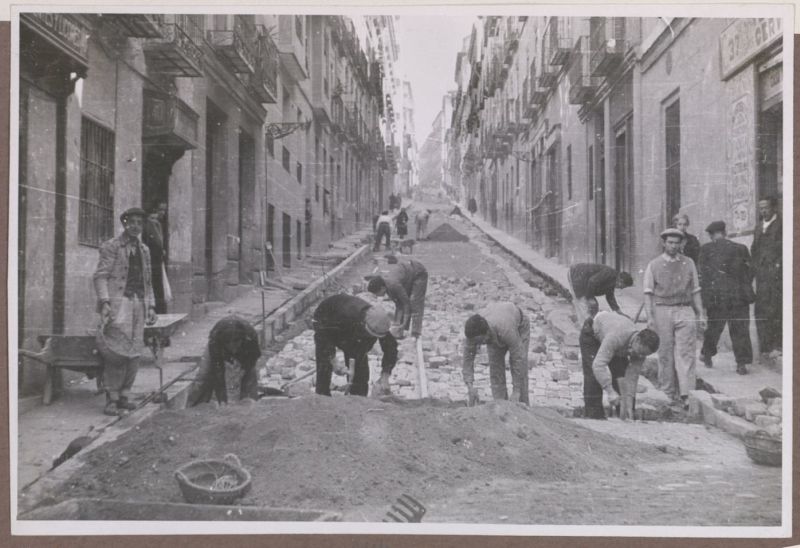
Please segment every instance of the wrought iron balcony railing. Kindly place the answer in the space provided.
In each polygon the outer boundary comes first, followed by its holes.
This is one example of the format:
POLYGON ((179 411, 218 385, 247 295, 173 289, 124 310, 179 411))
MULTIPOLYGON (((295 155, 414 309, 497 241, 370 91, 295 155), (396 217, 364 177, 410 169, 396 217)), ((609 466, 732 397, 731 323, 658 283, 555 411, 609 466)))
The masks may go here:
POLYGON ((128 37, 135 38, 161 38, 162 27, 166 23, 164 14, 105 14, 103 19, 107 18, 123 30, 128 37))
POLYGON ((576 45, 571 55, 572 59, 568 74, 568 78, 570 86, 568 97, 570 104, 582 104, 588 102, 592 97, 598 85, 598 79, 592 76, 590 63, 591 59, 591 52, 589 48, 589 36, 581 36, 576 43, 576 45))
POLYGON ((250 88, 253 94, 263 103, 277 103, 277 81, 279 61, 278 52, 277 48, 272 38, 263 27, 259 29, 255 61, 255 70, 250 79, 250 88))
POLYGON ((143 46, 148 68, 154 72, 176 76, 193 77, 202 76, 203 56, 201 45, 204 40, 202 28, 204 15, 172 15, 168 14, 164 15, 160 38, 149 38, 144 41, 143 46))
POLYGON ((592 76, 606 76, 617 67, 622 60, 626 49, 626 43, 625 18, 611 18, 593 17, 590 21, 590 25, 591 71, 592 76))
POLYGON ((549 54, 545 62, 551 65, 563 65, 568 62, 570 53, 573 45, 571 34, 571 19, 568 17, 550 17, 547 28, 544 35, 544 41, 548 44, 549 54))
POLYGON ((209 43, 227 63, 232 71, 239 74, 254 74, 256 66, 256 58, 255 51, 258 44, 258 36, 255 24, 247 20, 244 16, 234 15, 233 28, 221 30, 207 30, 207 38, 209 43))

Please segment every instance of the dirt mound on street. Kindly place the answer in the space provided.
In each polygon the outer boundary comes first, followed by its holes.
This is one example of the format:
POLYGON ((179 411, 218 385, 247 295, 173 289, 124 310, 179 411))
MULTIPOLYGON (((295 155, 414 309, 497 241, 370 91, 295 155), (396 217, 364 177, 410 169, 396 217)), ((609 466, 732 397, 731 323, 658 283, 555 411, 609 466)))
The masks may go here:
POLYGON ((273 400, 218 409, 207 405, 184 411, 162 411, 119 438, 86 455, 86 462, 54 497, 58 500, 80 496, 173 502, 183 502, 173 475, 178 466, 195 459, 217 458, 235 452, 253 475, 253 488, 241 504, 352 511, 358 507, 363 518, 378 521, 395 497, 406 491, 421 500, 440 496, 470 482, 487 482, 494 478, 520 478, 545 481, 579 481, 583 473, 610 472, 645 461, 657 462, 666 456, 652 447, 587 430, 548 410, 504 402, 489 403, 473 408, 435 402, 401 402, 352 397, 309 396, 292 400, 273 400))
POLYGON ((464 242, 469 241, 469 237, 460 232, 447 223, 443 223, 429 234, 427 239, 428 241, 445 242, 464 242))

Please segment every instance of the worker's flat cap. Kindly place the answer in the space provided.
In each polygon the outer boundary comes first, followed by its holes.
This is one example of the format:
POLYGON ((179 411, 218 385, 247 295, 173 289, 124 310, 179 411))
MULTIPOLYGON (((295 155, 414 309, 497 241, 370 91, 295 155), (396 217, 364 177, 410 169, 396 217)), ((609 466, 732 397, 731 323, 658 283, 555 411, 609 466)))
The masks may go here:
POLYGON ((718 232, 726 232, 726 225, 724 221, 714 221, 706 227, 705 231, 710 234, 718 232))
POLYGON ((139 216, 143 218, 143 219, 147 218, 146 212, 142 209, 138 207, 134 207, 128 209, 120 215, 120 221, 125 224, 126 219, 132 216, 139 216))
POLYGON ((660 233, 660 237, 664 240, 670 236, 680 237, 681 239, 685 239, 685 235, 681 230, 674 228, 669 228, 660 233))

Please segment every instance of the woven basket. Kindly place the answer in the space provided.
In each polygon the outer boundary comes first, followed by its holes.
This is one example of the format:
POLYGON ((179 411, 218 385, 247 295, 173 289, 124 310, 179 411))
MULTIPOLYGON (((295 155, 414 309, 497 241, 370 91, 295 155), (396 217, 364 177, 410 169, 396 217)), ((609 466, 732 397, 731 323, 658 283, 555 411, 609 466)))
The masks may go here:
POLYGON ((747 454, 753 461, 759 464, 770 466, 782 466, 782 441, 773 437, 765 431, 760 430, 753 432, 748 432, 744 438, 744 442, 747 454))
POLYGON ((222 460, 214 459, 193 461, 182 466, 175 472, 175 476, 185 500, 190 503, 228 505, 245 495, 251 487, 251 474, 243 468, 237 456, 229 453, 222 460))

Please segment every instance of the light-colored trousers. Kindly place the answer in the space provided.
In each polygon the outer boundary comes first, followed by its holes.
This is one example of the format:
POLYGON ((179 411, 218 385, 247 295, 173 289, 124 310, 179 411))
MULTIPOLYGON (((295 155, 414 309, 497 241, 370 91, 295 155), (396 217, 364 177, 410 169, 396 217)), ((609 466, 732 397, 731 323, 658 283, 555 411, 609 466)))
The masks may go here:
POLYGON ((695 373, 696 351, 696 320, 694 312, 691 306, 670 306, 656 305, 654 316, 655 329, 660 339, 658 354, 659 365, 658 370, 658 377, 660 388, 668 397, 688 396, 689 391, 695 389, 696 378, 695 373))
POLYGON ((512 383, 512 401, 518 401, 529 404, 529 385, 528 354, 530 338, 530 321, 526 314, 522 311, 522 318, 519 325, 519 332, 521 343, 518 347, 510 349, 501 348, 491 344, 487 345, 487 350, 489 361, 491 391, 494 400, 509 400, 506 379, 505 354, 509 354, 509 366, 512 383))
MULTIPOLYGON (((129 397, 131 388, 138 372, 139 358, 115 360, 104 360, 103 383, 110 400, 115 401, 122 397, 129 397)), ((143 300, 135 297, 122 299, 111 326, 117 327, 130 338, 136 348, 144 350, 143 340, 144 334, 145 308, 143 300)))

